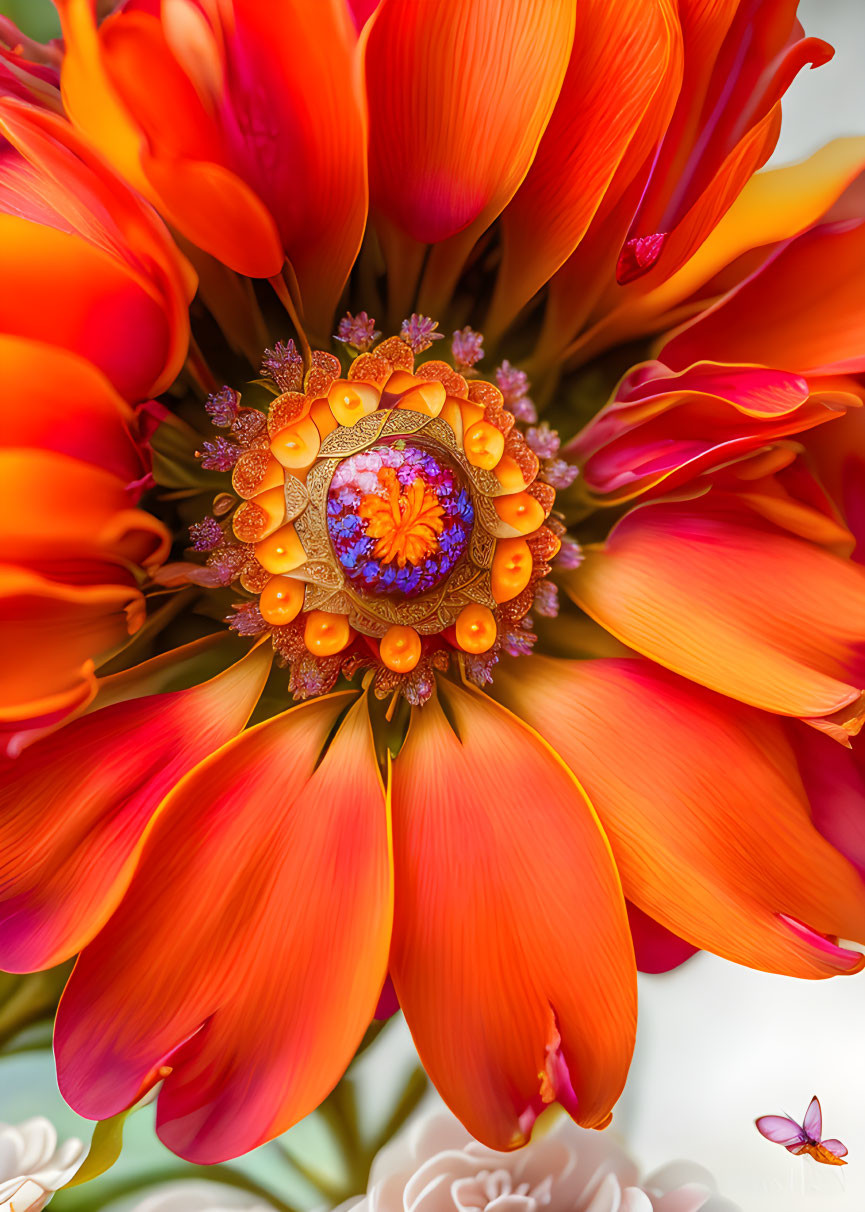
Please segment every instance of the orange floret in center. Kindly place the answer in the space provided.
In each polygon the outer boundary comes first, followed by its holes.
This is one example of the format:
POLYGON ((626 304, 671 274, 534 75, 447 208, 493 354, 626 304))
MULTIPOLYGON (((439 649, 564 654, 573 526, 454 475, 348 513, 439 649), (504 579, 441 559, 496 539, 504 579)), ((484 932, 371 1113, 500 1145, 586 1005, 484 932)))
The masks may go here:
POLYGON ((417 564, 438 550, 438 536, 443 528, 443 510, 437 496, 418 476, 406 490, 401 486, 393 468, 384 468, 380 473, 380 481, 387 495, 368 493, 360 504, 359 515, 366 523, 367 534, 378 540, 372 554, 386 563, 396 560, 400 568, 408 563, 417 564))

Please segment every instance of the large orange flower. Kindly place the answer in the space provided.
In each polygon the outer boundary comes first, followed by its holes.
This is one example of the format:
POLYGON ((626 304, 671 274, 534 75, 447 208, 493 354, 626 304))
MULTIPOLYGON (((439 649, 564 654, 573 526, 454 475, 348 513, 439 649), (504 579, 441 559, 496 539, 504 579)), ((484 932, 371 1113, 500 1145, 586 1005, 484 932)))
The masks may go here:
POLYGON ((626 1077, 635 1032, 635 964, 661 971, 702 947, 740 963, 808 979, 858 971, 864 960, 838 939, 865 941, 861 787, 855 747, 865 700, 865 573, 853 550, 864 512, 851 465, 861 465, 863 215, 854 182, 865 166, 864 141, 841 140, 803 166, 757 174, 777 140, 781 96, 798 68, 832 52, 800 31, 791 0, 507 0, 278 1, 128 0, 100 24, 89 0, 63 0, 62 116, 51 116, 43 87, 20 99, 31 47, 17 51, 15 99, 1 102, 0 212, 15 228, 23 304, 0 306, 2 328, 54 374, 28 378, 5 428, 37 453, 12 464, 22 524, 14 536, 16 569, 76 585, 109 550, 143 569, 135 603, 151 607, 145 632, 74 698, 82 665, 120 642, 28 612, 28 633, 68 698, 64 726, 39 701, 19 728, 0 786, 0 964, 20 972, 80 955, 57 1015, 56 1050, 62 1091, 83 1115, 110 1117, 160 1081, 157 1129, 170 1148, 201 1163, 230 1157, 281 1132, 323 1100, 357 1050, 389 976, 431 1079, 471 1132, 496 1149, 524 1144, 543 1106, 557 1099, 582 1125, 605 1127, 626 1077), (133 408, 171 383, 172 421, 154 434, 156 492, 118 526, 118 488, 131 481, 133 408), (184 307, 192 279, 185 256, 200 277, 188 357, 184 307), (75 486, 39 470, 59 453, 74 464, 75 486), (171 526, 174 559, 141 542, 171 526), (429 312, 454 334, 444 356, 429 312), (352 308, 329 339, 338 300, 352 308))

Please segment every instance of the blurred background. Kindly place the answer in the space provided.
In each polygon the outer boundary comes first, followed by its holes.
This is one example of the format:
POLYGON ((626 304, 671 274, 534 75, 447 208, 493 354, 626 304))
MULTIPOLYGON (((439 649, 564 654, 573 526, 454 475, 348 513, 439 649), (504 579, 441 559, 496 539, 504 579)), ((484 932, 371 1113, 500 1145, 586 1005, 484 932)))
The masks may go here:
MULTIPOLYGON (((647 1170, 680 1156, 697 1161, 716 1174, 721 1190, 748 1212, 863 1212, 865 1203, 865 976, 821 982, 799 982, 742 969, 702 953, 671 975, 642 978, 638 1044, 628 1090, 616 1112, 614 1127, 647 1170), (849 1147, 848 1167, 827 1167, 792 1155, 759 1137, 752 1120, 759 1115, 786 1113, 800 1120, 813 1093, 822 1099, 825 1135, 838 1137, 849 1147)), ((835 45, 836 57, 825 68, 800 74, 786 97, 784 126, 772 165, 797 161, 838 135, 865 134, 865 0, 801 0, 800 15, 806 31, 835 45)), ((18 1053, 0 1058, 0 1121, 16 1122, 41 1113, 53 1121, 61 1133, 89 1139, 92 1127, 63 1105, 54 1080, 52 1059, 44 1038, 33 1036, 18 1053)), ((290 1160, 292 1156, 326 1174, 340 1169, 325 1125, 317 1115, 288 1133, 277 1146, 256 1150, 235 1167, 293 1205, 306 1209, 322 1204, 322 1195, 304 1181, 290 1160)), ((178 1174, 183 1166, 159 1144, 153 1133, 153 1110, 149 1107, 131 1118, 121 1159, 103 1180, 55 1198, 56 1212, 83 1212, 130 1207, 121 1189, 137 1175, 178 1174)), ((370 1141, 391 1112, 415 1064, 411 1040, 400 1016, 391 1022, 355 1067, 363 1134, 370 1141)), ((13 17, 29 35, 44 38, 57 34, 56 19, 50 0, 0 0, 0 13, 13 17)))

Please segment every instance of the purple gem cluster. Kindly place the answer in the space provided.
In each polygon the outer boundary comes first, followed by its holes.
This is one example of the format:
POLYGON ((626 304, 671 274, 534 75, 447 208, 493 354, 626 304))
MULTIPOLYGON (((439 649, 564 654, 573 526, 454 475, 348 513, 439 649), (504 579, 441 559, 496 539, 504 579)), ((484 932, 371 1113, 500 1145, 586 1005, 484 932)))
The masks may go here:
POLYGON ((474 521, 474 507, 458 471, 438 455, 418 444, 399 439, 389 444, 379 444, 344 459, 336 469, 329 488, 327 504, 327 527, 333 549, 349 581, 363 593, 376 596, 400 595, 411 599, 433 589, 446 579, 466 550, 474 521), (402 489, 406 489, 419 478, 436 496, 442 509, 443 530, 437 536, 436 549, 416 565, 408 562, 401 568, 396 560, 386 563, 372 554, 378 540, 366 533, 366 521, 358 515, 365 496, 373 493, 387 499, 387 492, 381 478, 381 471, 392 468, 402 489))

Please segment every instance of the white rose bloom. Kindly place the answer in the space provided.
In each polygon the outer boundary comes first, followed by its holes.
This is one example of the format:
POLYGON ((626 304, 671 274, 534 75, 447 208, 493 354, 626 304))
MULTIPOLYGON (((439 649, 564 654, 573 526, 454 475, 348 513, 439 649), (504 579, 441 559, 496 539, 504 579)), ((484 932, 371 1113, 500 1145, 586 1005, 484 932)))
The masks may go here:
POLYGON ((66 1184, 77 1171, 87 1150, 81 1141, 73 1138, 66 1141, 58 1148, 56 1130, 48 1120, 39 1117, 28 1120, 17 1126, 0 1123, 0 1212, 38 1212, 45 1207, 55 1191, 66 1184))
POLYGON ((640 1181, 637 1167, 609 1132, 584 1131, 563 1115, 551 1130, 516 1152, 500 1153, 474 1142, 453 1116, 437 1110, 423 1118, 387 1145, 374 1161, 366 1197, 342 1205, 340 1212, 435 1212, 740 1212, 734 1205, 715 1194, 715 1185, 709 1173, 690 1163, 675 1163, 640 1181))
POLYGON ((272 1208, 248 1193, 220 1184, 204 1181, 178 1181, 161 1187, 135 1206, 132 1212, 239 1212, 273 1212, 272 1208))

